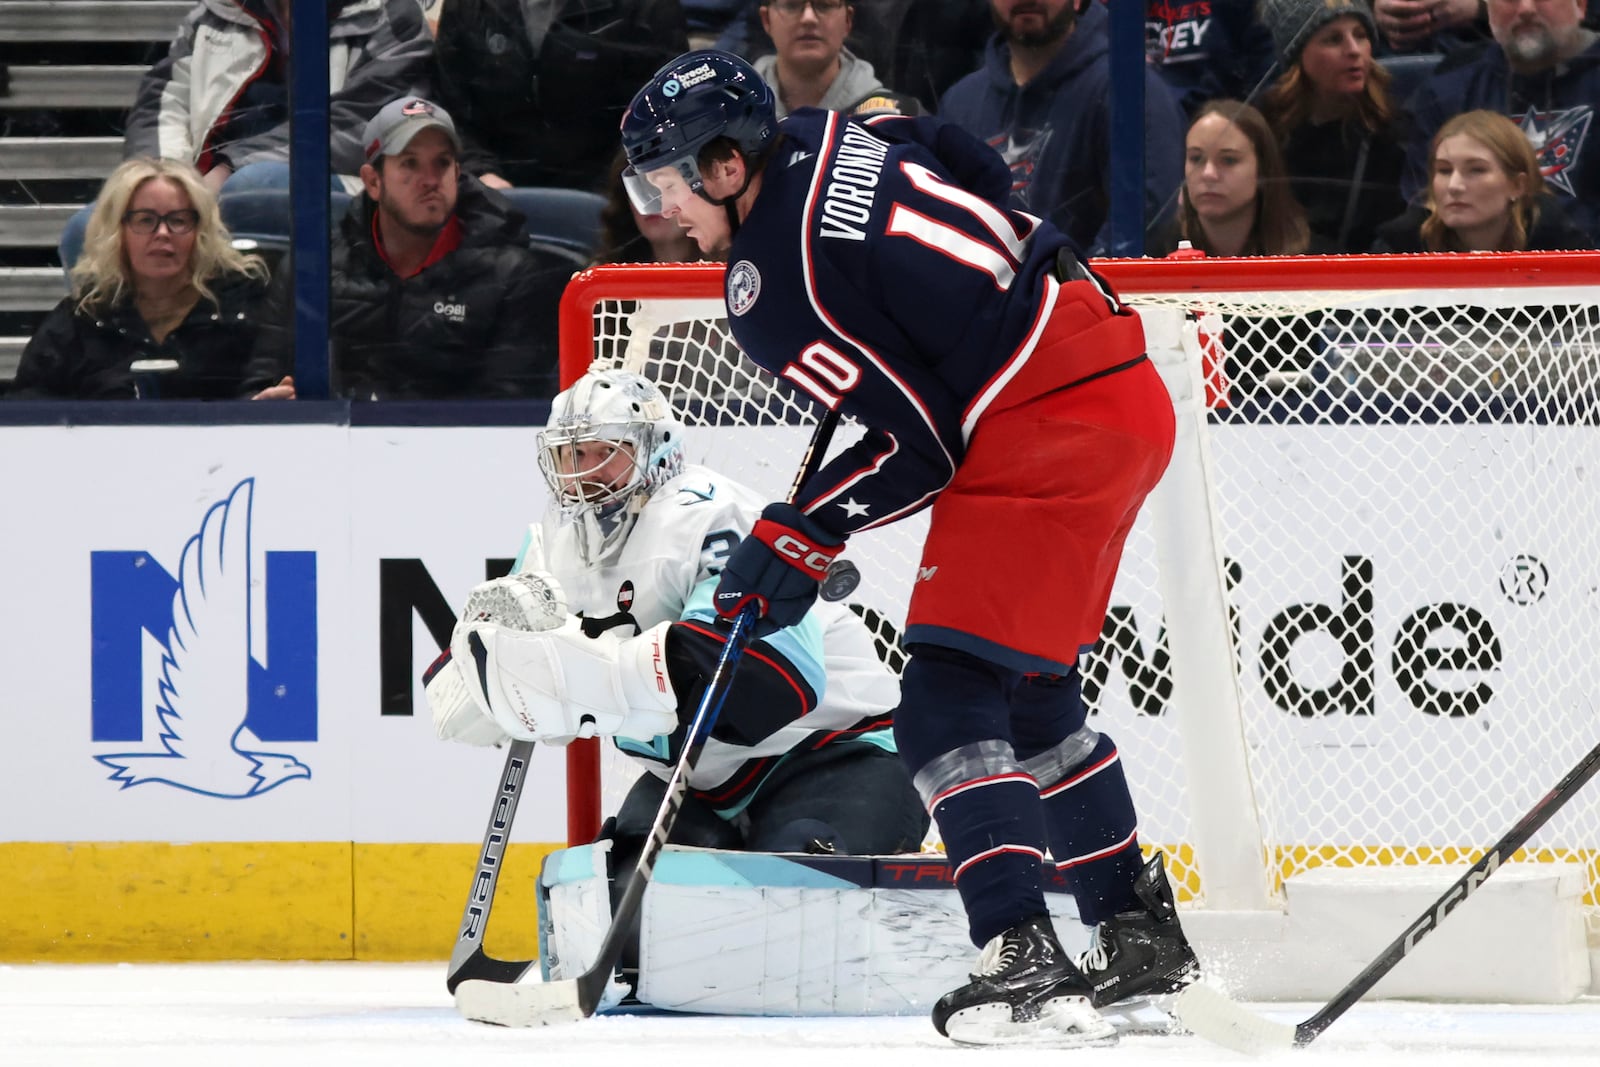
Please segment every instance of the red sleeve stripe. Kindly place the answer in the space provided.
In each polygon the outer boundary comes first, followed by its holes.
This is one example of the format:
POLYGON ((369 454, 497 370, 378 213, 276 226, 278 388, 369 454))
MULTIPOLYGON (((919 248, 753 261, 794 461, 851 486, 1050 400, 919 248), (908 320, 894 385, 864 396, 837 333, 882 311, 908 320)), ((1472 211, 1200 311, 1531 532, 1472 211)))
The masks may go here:
MULTIPOLYGON (((764 654, 751 645, 741 654, 766 665, 794 691, 797 701, 803 709, 801 717, 813 710, 815 705, 810 703, 806 689, 787 668, 787 661, 782 662, 764 654)), ((676 625, 681 625, 690 630, 720 642, 726 640, 726 635, 714 629, 690 621, 681 621, 676 625)))
POLYGON ((840 739, 849 738, 887 728, 892 727, 892 717, 886 717, 865 723, 860 723, 849 728, 813 735, 815 739, 808 745, 812 750, 819 749, 830 743, 840 739))
POLYGON ((746 764, 746 773, 736 781, 726 785, 719 792, 713 793, 709 791, 694 790, 695 795, 714 806, 725 803, 740 795, 759 776, 763 776, 767 767, 772 763, 772 757, 764 757, 746 764))

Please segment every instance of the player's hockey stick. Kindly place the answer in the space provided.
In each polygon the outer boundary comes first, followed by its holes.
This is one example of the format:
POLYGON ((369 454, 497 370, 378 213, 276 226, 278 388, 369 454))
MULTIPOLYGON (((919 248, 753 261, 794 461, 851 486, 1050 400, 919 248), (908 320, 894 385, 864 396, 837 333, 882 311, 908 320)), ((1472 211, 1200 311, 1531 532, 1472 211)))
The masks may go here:
POLYGON ((1596 746, 1425 912, 1325 1006, 1300 1024, 1277 1023, 1254 1014, 1214 989, 1199 982, 1189 986, 1175 1000, 1173 1012, 1193 1032, 1223 1046, 1252 1054, 1308 1046, 1386 975, 1452 912, 1484 883, 1600 770, 1600 745, 1596 746))
MULTIPOLYGON (((518 983, 521 973, 509 978, 486 975, 462 981, 454 990, 458 1011, 468 1019, 505 1026, 526 1027, 574 1021, 592 1016, 601 1003, 642 906, 642 900, 658 858, 667 841, 687 793, 687 780, 717 719, 741 657, 750 640, 755 617, 753 606, 744 608, 735 619, 717 663, 685 735, 683 750, 668 781, 652 828, 641 849, 634 872, 616 908, 593 964, 575 978, 546 983, 518 983)), ((788 495, 791 501, 821 462, 839 417, 832 409, 822 416, 788 495)))
POLYGON ((534 747, 533 741, 512 741, 509 748, 457 938, 448 966, 446 984, 449 992, 454 993, 461 982, 472 980, 514 982, 521 978, 536 960, 507 961, 488 956, 483 941, 512 824, 534 747))

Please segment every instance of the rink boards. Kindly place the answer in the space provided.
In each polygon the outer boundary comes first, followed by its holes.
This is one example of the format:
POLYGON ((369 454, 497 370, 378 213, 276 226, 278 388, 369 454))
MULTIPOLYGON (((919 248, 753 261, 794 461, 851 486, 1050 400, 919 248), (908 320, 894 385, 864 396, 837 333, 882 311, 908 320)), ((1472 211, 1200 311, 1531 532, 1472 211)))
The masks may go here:
MULTIPOLYGON (((454 935, 501 755, 436 742, 416 680, 439 649, 435 632, 474 584, 505 566, 545 501, 527 428, 291 426, 0 427, 7 547, 0 565, 0 667, 9 684, 11 737, 0 749, 0 797, 8 828, 0 848, 0 955, 8 959, 443 958, 454 935)), ((1437 535, 1353 521, 1338 530, 1263 517, 1271 536, 1305 547, 1302 567, 1260 567, 1247 544, 1227 546, 1249 587, 1240 654, 1252 669, 1262 633, 1288 605, 1325 604, 1340 612, 1350 567, 1371 571, 1372 695, 1367 713, 1276 721, 1294 775, 1350 781, 1340 819, 1358 824, 1361 804, 1383 805, 1383 821, 1410 845, 1435 845, 1423 807, 1410 814, 1393 796, 1427 796, 1443 762, 1415 755, 1444 751, 1466 766, 1503 757, 1505 742, 1484 727, 1537 715, 1581 725, 1581 705, 1542 705, 1505 682, 1537 648, 1540 613, 1570 611, 1588 583, 1552 583, 1534 599, 1507 594, 1507 568, 1529 555, 1556 577, 1593 571, 1594 560, 1563 558, 1563 542, 1484 513, 1483 535, 1459 536, 1461 510, 1492 512, 1496 502, 1471 498, 1468 471, 1437 535), (1394 676, 1394 640, 1425 605, 1463 603, 1488 622, 1496 640, 1426 660, 1429 685, 1489 695, 1487 707, 1456 717, 1419 714, 1394 676), (1429 555, 1482 558, 1476 588, 1434 588, 1431 576, 1460 572, 1429 555)), ((1171 732, 1182 698, 1134 707, 1121 670, 1112 670, 1098 723, 1117 735, 1139 795, 1146 842, 1182 845, 1187 774, 1171 732)), ((1219 454, 1250 437, 1248 455, 1280 457, 1283 479, 1327 479, 1330 495, 1367 480, 1401 496, 1418 490, 1397 480, 1403 466, 1372 446, 1370 427, 1233 427, 1216 435, 1219 454)), ((504 878, 495 928, 533 936, 532 880, 538 857, 565 837, 562 756, 540 750, 519 815, 515 863, 528 879, 504 878)), ((761 488, 781 494, 804 441, 803 427, 696 431, 691 458, 767 456, 761 488)), ((1136 535, 1112 607, 1132 620, 1140 639, 1123 655, 1154 656, 1162 626, 1147 544, 1136 535)), ((851 549, 867 578, 860 596, 893 614, 911 577, 903 561, 863 539, 851 549)), ((1572 429, 1522 427, 1495 446, 1496 462, 1548 465, 1572 429)), ((1504 427, 1444 426, 1388 431, 1395 450, 1410 455, 1463 435, 1508 434, 1504 427)), ((1346 844, 1317 810, 1279 812, 1308 843, 1346 844)), ((1337 634, 1305 646, 1307 680, 1340 672, 1337 634)), ((1594 691, 1590 656, 1569 680, 1573 691, 1594 691)), ((1488 810, 1477 828, 1494 837, 1506 820, 1488 810)))

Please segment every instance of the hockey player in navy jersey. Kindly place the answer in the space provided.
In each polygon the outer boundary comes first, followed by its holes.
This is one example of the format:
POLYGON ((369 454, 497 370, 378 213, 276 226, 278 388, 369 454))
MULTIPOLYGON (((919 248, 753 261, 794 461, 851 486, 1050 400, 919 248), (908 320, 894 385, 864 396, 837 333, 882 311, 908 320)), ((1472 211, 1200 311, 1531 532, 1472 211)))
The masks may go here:
POLYGON ((850 534, 933 509, 904 633, 909 653, 894 729, 900 752, 941 831, 980 958, 969 983, 939 999, 932 1017, 940 1032, 964 1043, 1086 1044, 1116 1037, 1097 1007, 1173 993, 1197 975, 1197 961, 1181 931, 1160 855, 1143 863, 1132 802, 1114 742, 1087 725, 1077 659, 1098 638, 1124 541, 1140 506, 1168 463, 1174 430, 1171 400, 1145 354, 1140 322, 1083 263, 1066 237, 1048 223, 1005 207, 1011 176, 997 153, 956 128, 925 117, 856 118, 803 108, 776 124, 770 91, 742 59, 704 50, 669 63, 635 97, 621 125, 635 207, 674 218, 706 253, 727 259, 726 306, 734 336, 753 360, 820 403, 855 416, 868 432, 809 479, 792 504, 772 504, 728 560, 715 599, 725 619, 753 603, 762 615, 756 632, 792 624, 814 604, 821 575, 850 534), (1083 921, 1096 926, 1093 947, 1076 962, 1065 955, 1045 910, 1039 867, 1046 848, 1072 885, 1083 921))
MULTIPOLYGON (((611 827, 614 856, 636 854, 651 826, 705 682, 723 647, 710 603, 722 562, 756 520, 761 498, 725 476, 683 460, 681 427, 655 384, 631 371, 593 369, 555 399, 538 457, 553 503, 544 520, 531 525, 510 576, 482 584, 473 596, 529 605, 534 615, 559 601, 550 627, 528 629, 468 616, 456 627, 450 652, 430 667, 424 686, 441 738, 490 745, 511 737, 560 743, 575 736, 605 735, 647 770, 622 802, 611 827)), ((675 843, 740 850, 877 854, 918 851, 928 824, 895 751, 889 724, 896 688, 865 624, 842 605, 821 603, 791 625, 768 635, 742 669, 695 768, 671 838, 675 843)))

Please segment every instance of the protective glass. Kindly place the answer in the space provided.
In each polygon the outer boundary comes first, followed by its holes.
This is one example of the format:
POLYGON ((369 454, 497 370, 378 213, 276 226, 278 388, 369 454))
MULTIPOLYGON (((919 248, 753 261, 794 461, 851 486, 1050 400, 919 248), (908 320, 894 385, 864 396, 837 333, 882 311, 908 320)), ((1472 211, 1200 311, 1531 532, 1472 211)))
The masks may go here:
POLYGON ((139 235, 149 235, 154 233, 161 225, 165 225, 171 234, 182 235, 193 232, 198 225, 199 213, 191 209, 184 209, 163 214, 147 209, 127 211, 122 218, 123 224, 132 232, 139 235))

